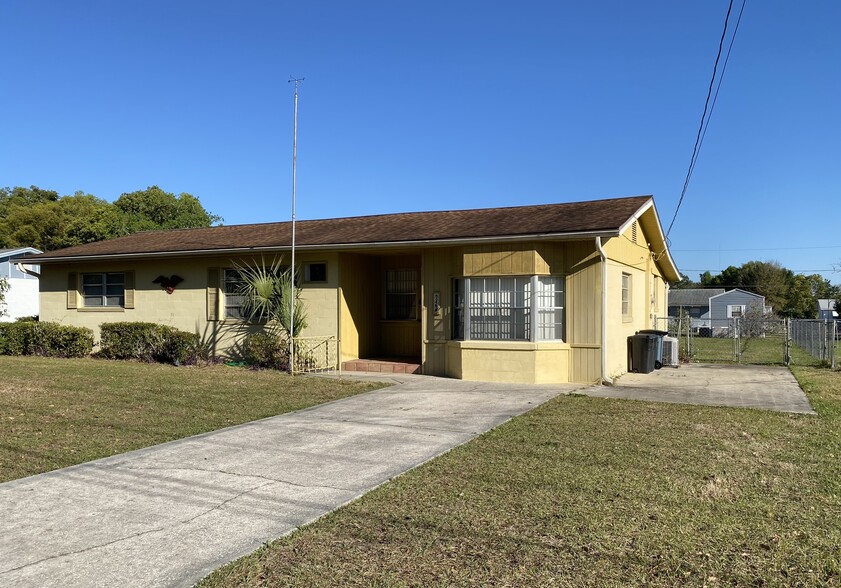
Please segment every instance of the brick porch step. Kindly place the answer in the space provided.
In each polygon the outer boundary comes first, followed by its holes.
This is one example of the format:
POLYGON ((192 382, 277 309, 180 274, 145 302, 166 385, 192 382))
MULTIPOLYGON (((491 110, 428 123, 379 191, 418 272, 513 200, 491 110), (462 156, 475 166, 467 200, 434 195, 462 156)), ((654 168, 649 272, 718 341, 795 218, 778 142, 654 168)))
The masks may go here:
POLYGON ((417 374, 421 374, 421 367, 419 363, 415 362, 414 358, 403 358, 399 359, 359 359, 348 361, 342 363, 342 370, 349 372, 369 372, 388 373, 417 374))

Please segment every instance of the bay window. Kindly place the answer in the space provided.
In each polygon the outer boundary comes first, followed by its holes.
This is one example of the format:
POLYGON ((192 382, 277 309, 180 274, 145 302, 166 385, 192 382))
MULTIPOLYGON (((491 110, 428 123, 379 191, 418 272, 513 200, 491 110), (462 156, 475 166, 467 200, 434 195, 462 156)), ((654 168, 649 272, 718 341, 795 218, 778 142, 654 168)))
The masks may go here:
POLYGON ((555 276, 512 276, 508 277, 484 277, 462 278, 453 280, 453 338, 465 340, 494 340, 551 341, 564 340, 564 278, 555 276))

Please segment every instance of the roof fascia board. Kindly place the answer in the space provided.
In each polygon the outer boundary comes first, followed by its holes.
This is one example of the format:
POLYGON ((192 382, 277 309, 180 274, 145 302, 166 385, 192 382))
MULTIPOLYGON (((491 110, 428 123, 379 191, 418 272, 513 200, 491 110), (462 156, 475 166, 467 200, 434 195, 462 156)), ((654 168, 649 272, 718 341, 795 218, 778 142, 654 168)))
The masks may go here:
MULTIPOLYGON (((614 230, 567 233, 485 237, 435 240, 396 241, 367 243, 308 245, 296 245, 296 250, 305 251, 319 251, 333 249, 390 249, 423 246, 447 246, 492 243, 558 240, 577 240, 598 237, 608 238, 617 237, 620 233, 614 230)), ((38 263, 50 263, 130 259, 157 257, 183 257, 193 255, 203 256, 279 252, 291 250, 291 246, 267 246, 218 249, 199 249, 175 251, 111 254, 45 257, 30 261, 38 263)))
MULTIPOLYGON (((650 211, 654 216, 654 223, 658 232, 654 236, 657 240, 657 244, 662 246, 663 250, 660 255, 665 254, 670 269, 674 270, 675 279, 679 280, 681 276, 676 264, 673 259, 669 250, 659 217, 654 202, 653 197, 649 196, 647 201, 632 215, 628 219, 619 229, 620 234, 624 233, 630 226, 634 222, 640 219, 646 213, 650 211)), ((654 263, 660 263, 656 259, 654 263)))
POLYGON ((725 290, 725 292, 710 297, 710 300, 729 294, 736 291, 756 297, 760 298, 764 301, 765 297, 761 295, 755 293, 749 292, 739 288, 734 288, 730 290, 725 290))

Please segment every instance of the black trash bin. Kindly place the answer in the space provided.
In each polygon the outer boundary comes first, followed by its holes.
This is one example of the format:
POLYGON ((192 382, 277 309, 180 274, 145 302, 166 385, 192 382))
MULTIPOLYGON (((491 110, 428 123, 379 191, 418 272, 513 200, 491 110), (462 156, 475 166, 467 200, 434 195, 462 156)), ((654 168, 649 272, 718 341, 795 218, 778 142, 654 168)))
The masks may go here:
POLYGON ((652 329, 643 330, 637 331, 637 334, 644 334, 655 335, 657 338, 657 344, 655 360, 655 369, 661 369, 663 364, 663 338, 668 335, 668 331, 652 329))
POLYGON ((628 338, 630 371, 644 374, 653 372, 655 368, 656 355, 657 351, 657 335, 638 333, 628 338))

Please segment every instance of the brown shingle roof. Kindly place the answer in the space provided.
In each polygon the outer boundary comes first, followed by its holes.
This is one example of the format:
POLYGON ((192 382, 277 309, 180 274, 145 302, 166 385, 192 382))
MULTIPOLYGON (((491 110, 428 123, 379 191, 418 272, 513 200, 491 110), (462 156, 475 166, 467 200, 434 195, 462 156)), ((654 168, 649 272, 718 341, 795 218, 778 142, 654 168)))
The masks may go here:
MULTIPOLYGON (((514 238, 522 236, 557 235, 581 233, 615 232, 652 198, 648 196, 570 203, 451 211, 420 212, 304 221, 296 222, 296 247, 308 247, 444 241, 479 238, 514 238)), ((32 261, 86 257, 225 251, 245 249, 283 249, 291 246, 291 222, 272 223, 144 232, 123 237, 67 248, 31 257, 32 261)))

